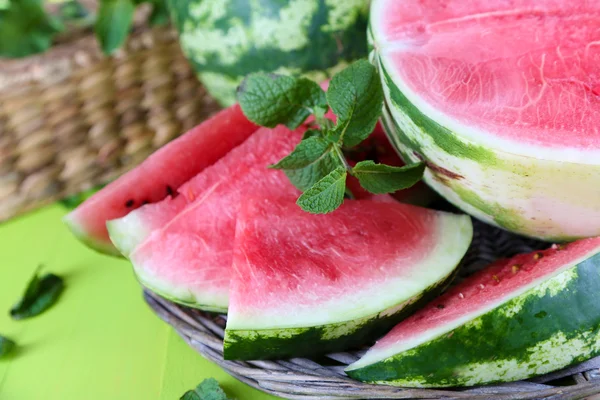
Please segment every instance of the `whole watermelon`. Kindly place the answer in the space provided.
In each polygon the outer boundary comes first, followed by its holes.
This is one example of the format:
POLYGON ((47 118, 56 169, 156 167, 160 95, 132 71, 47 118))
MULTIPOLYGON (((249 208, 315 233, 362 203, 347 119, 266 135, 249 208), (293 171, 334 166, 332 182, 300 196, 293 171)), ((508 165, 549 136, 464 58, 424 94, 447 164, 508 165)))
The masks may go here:
POLYGON ((253 72, 263 71, 305 75, 314 80, 322 80, 329 77, 349 61, 366 56, 367 52, 366 30, 370 0, 168 0, 173 22, 180 33, 180 41, 184 52, 193 65, 205 87, 222 105, 229 105, 235 102, 235 90, 245 75, 253 72))

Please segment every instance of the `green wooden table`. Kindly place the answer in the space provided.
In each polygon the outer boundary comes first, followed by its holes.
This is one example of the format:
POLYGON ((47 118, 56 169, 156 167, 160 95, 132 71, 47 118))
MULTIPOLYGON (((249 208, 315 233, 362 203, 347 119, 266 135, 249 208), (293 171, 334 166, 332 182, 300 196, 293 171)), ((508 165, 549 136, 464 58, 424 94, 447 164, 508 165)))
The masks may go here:
POLYGON ((0 400, 121 400, 144 399, 177 400, 186 391, 207 377, 216 377, 231 398, 256 400, 275 399, 236 380, 189 348, 177 334, 150 311, 143 301, 140 287, 135 279, 130 266, 126 261, 101 255, 87 249, 73 238, 60 221, 65 211, 61 205, 55 205, 0 225, 0 333, 12 338, 20 344, 18 350, 8 358, 0 360, 0 400), (9 318, 8 310, 20 295, 37 264, 44 264, 48 270, 65 277, 66 288, 58 303, 44 314, 28 320, 14 321, 9 318))

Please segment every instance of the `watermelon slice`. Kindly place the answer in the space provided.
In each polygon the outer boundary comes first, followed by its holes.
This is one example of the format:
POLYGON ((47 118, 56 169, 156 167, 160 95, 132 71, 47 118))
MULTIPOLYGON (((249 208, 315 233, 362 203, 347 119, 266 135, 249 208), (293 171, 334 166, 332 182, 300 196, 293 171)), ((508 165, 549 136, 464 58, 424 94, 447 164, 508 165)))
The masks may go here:
POLYGON ((244 203, 238 218, 230 294, 230 305, 224 343, 224 358, 229 359, 252 359, 297 356, 346 349, 360 344, 385 332, 411 310, 417 301, 443 287, 468 248, 473 233, 469 216, 440 212, 390 201, 348 200, 332 214, 315 215, 304 212, 288 198, 276 199, 259 198, 244 203))
POLYGON ((459 386, 518 380, 555 370, 600 354, 600 238, 591 238, 529 254, 522 254, 508 260, 501 260, 467 279, 397 326, 366 353, 364 357, 347 368, 348 375, 359 380, 404 386, 427 387, 459 386))
POLYGON ((282 171, 266 168, 291 152, 302 136, 301 130, 293 132, 282 126, 274 129, 261 128, 242 144, 179 188, 177 197, 144 206, 121 219, 109 222, 110 235, 116 246, 128 254, 141 283, 157 293, 176 302, 211 311, 226 311, 228 306, 229 280, 232 261, 236 218, 242 200, 250 194, 261 197, 276 195, 288 195, 292 204, 299 194, 282 171))
POLYGON ((389 118, 393 122, 386 127, 398 149, 412 161, 425 160, 430 167, 425 176, 426 182, 451 202, 479 218, 516 232, 549 240, 564 241, 600 235, 600 53, 598 23, 600 1, 480 0, 374 0, 371 7, 370 32, 373 62, 380 68, 389 118))
POLYGON ((179 186, 216 161, 251 135, 258 128, 246 119, 239 106, 235 105, 220 112, 208 120, 158 150, 138 166, 108 185, 88 199, 76 209, 66 216, 64 220, 71 230, 79 239, 90 247, 103 253, 115 255, 120 254, 110 241, 105 223, 109 220, 121 217, 144 204, 160 201, 176 190, 179 186))

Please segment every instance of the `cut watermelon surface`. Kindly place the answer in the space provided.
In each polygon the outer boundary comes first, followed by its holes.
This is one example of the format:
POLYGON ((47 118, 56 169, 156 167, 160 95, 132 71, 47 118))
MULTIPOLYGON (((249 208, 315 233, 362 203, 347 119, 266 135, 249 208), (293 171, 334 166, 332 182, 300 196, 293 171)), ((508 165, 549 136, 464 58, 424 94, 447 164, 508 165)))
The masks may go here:
POLYGON ((88 199, 64 219, 71 230, 79 239, 90 247, 104 253, 116 255, 119 253, 110 241, 106 227, 106 221, 121 217, 145 204, 159 201, 171 194, 181 185, 215 162, 251 135, 258 128, 243 115, 239 106, 235 105, 218 113, 208 120, 163 147, 154 153, 138 166, 108 185, 88 199))
POLYGON ((233 253, 236 217, 243 199, 251 195, 262 197, 277 196, 288 196, 292 204, 299 194, 282 171, 266 168, 291 152, 302 136, 302 131, 293 132, 281 126, 274 129, 260 129, 247 140, 216 163, 180 187, 177 196, 158 203, 146 205, 123 218, 109 222, 110 235, 117 247, 127 254, 141 283, 159 294, 176 302, 211 311, 227 311, 229 283, 233 253))
POLYGON ((288 198, 278 199, 259 198, 245 201, 238 218, 230 295, 230 305, 224 344, 224 357, 228 359, 251 359, 295 356, 340 350, 361 344, 383 333, 408 312, 415 302, 438 291, 449 278, 468 248, 473 233, 469 216, 440 212, 390 201, 348 200, 332 214, 316 215, 304 212, 288 198))
POLYGON ((475 216, 510 230, 531 236, 561 241, 600 234, 600 60, 599 32, 600 3, 591 1, 558 1, 517 0, 499 1, 373 0, 370 17, 370 39, 373 50, 372 60, 380 69, 390 123, 386 128, 398 149, 412 161, 425 160, 429 167, 425 177, 427 183, 450 201, 475 216))
POLYGON ((600 354, 600 238, 592 238, 528 254, 522 254, 508 260, 501 260, 468 278, 398 325, 367 352, 363 358, 348 367, 346 371, 350 376, 359 380, 404 386, 433 387, 472 385, 523 379, 555 370, 600 354))

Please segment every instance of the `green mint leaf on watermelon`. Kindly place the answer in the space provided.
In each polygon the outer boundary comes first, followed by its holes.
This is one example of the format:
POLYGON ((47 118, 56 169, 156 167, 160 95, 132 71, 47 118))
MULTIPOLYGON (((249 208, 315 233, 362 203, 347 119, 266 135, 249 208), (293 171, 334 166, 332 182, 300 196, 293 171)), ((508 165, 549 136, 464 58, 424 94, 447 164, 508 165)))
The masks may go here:
POLYGON ((359 181, 362 187, 372 193, 378 194, 391 193, 399 190, 406 189, 414 185, 422 178, 425 168, 425 164, 421 162, 401 167, 391 166, 383 164, 377 164, 370 160, 358 162, 352 169, 352 173, 359 181))
POLYGON ((343 165, 333 170, 327 175, 314 184, 311 188, 306 191, 298 198, 297 203, 302 209, 308 212, 316 214, 323 214, 334 211, 342 204, 344 197, 346 185, 347 170, 343 165))
POLYGON ((303 168, 284 170, 286 175, 293 185, 302 191, 308 190, 320 180, 327 175, 333 170, 338 167, 342 167, 344 166, 332 147, 331 150, 327 152, 321 157, 316 160, 312 163, 303 168))
POLYGON ((193 390, 187 391, 179 400, 229 400, 225 393, 214 378, 208 378, 203 381, 193 390))
POLYGON ((360 60, 353 63, 332 78, 327 93, 327 100, 338 120, 335 130, 345 146, 350 147, 356 146, 370 135, 382 113, 383 101, 383 92, 381 84, 376 68, 366 60, 360 60))
POLYGON ((133 0, 101 0, 99 6, 95 28, 96 36, 100 44, 102 50, 105 54, 109 55, 119 48, 123 45, 130 31, 132 25, 135 6, 133 0))
POLYGON ((0 8, 0 57, 17 58, 43 52, 51 47, 54 36, 65 29, 58 19, 48 14, 43 7, 43 0, 10 0, 0 8))
POLYGON ((16 343, 8 338, 1 335, 0 336, 0 358, 2 358, 7 355, 15 348, 16 344, 16 343))
POLYGON ((317 162, 322 158, 326 157, 331 148, 331 143, 318 136, 312 136, 301 141, 290 154, 271 167, 275 169, 280 169, 291 170, 303 168, 317 162))
POLYGON ((40 276, 42 266, 40 265, 36 270, 33 276, 30 280, 27 286, 22 298, 11 308, 10 313, 11 317, 16 320, 29 318, 40 314, 52 306, 57 300, 64 288, 64 284, 62 278, 50 273, 40 276))
POLYGON ((299 126, 312 114, 324 115, 328 108, 325 94, 318 84, 306 78, 299 78, 274 74, 257 73, 247 76, 238 88, 237 94, 238 100, 244 114, 253 122, 259 125, 272 128, 282 123, 290 129, 295 129, 299 126))

